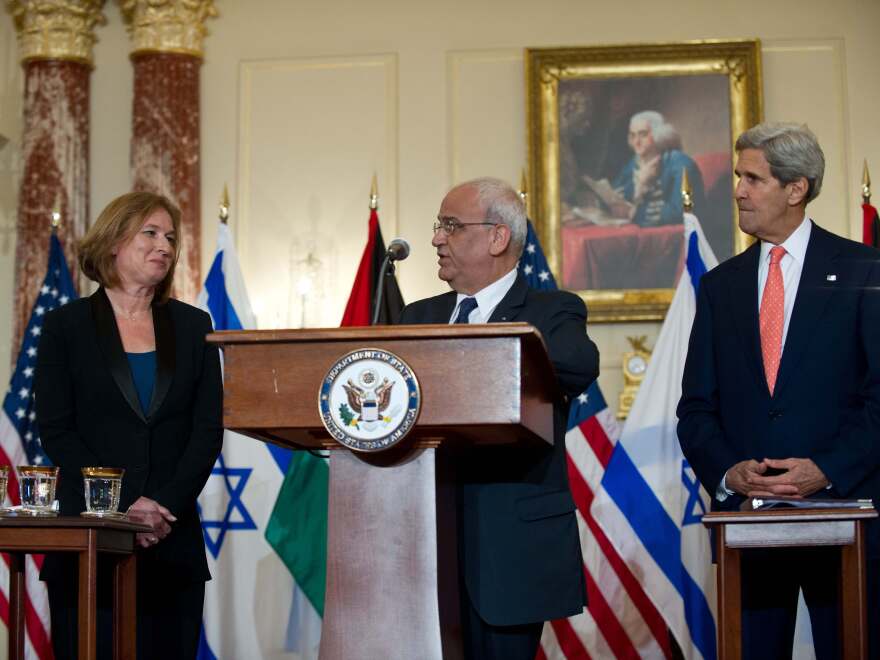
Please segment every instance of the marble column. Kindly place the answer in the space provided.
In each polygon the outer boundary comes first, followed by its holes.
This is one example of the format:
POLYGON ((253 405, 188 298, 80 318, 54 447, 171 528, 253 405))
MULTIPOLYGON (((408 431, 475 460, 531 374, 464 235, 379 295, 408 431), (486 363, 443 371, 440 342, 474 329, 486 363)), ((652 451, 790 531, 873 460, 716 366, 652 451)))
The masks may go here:
POLYGON ((201 286, 200 133, 199 78, 206 18, 218 15, 211 0, 118 0, 133 43, 131 57, 134 69, 133 126, 131 148, 131 169, 134 189, 156 192, 169 197, 182 211, 181 251, 175 277, 174 297, 193 303, 201 286))
POLYGON ((51 218, 54 211, 61 212, 59 234, 75 283, 78 279, 76 265, 76 243, 83 235, 88 224, 89 168, 89 98, 95 26, 105 22, 101 9, 105 0, 8 0, 6 4, 15 24, 24 75, 22 174, 19 194, 16 241, 16 263, 13 310, 13 359, 17 352, 40 285, 46 273, 51 218))

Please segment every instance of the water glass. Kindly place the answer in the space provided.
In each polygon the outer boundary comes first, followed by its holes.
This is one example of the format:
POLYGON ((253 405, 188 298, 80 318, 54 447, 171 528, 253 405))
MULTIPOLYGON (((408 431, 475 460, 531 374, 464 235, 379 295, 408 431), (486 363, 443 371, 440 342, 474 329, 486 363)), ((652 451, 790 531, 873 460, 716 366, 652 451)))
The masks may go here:
POLYGON ((54 505, 56 486, 59 468, 43 466, 17 466, 21 507, 23 511, 34 515, 55 513, 54 505))
POLYGON ((86 510, 85 514, 98 517, 118 515, 122 478, 124 474, 124 469, 107 467, 83 467, 82 472, 84 483, 86 510))

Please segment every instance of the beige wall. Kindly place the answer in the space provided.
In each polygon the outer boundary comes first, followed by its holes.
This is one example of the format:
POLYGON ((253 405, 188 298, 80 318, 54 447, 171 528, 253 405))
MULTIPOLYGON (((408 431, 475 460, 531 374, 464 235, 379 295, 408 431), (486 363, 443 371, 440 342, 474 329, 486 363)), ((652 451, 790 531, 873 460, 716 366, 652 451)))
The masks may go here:
MULTIPOLYGON (((880 4, 873 0, 843 0, 833 5, 818 0, 715 2, 676 0, 667 3, 572 1, 411 2, 382 0, 364 3, 333 0, 216 0, 221 17, 210 22, 202 78, 203 264, 209 264, 215 236, 214 209, 225 182, 232 198, 231 225, 237 237, 244 272, 261 327, 297 326, 302 318, 294 285, 300 262, 312 248, 322 263, 321 302, 307 305, 307 324, 337 325, 365 238, 369 181, 374 171, 379 175, 381 220, 386 240, 401 234, 413 244, 413 255, 398 271, 407 301, 444 290, 436 278, 429 229, 444 191, 455 181, 488 173, 517 182, 526 160, 522 48, 529 47, 720 38, 759 37, 763 43, 766 118, 807 121, 818 134, 828 157, 827 187, 810 211, 827 228, 857 238, 859 229, 858 187, 862 159, 867 157, 880 176, 880 136, 871 120, 880 102, 880 43, 875 33, 880 21, 880 4)), ((100 28, 92 84, 92 216, 128 185, 128 147, 131 116, 131 67, 127 57, 128 42, 116 4, 106 4, 107 25, 100 28)), ((0 25, 0 133, 11 140, 0 152, 0 309, 7 309, 11 293, 14 197, 20 124, 20 72, 14 60, 9 16, 0 25)), ((620 360, 628 335, 647 334, 653 346, 659 324, 591 325, 603 356, 601 384, 613 406, 622 383, 620 360)), ((0 322, 0 375, 5 383, 10 328, 0 322)))

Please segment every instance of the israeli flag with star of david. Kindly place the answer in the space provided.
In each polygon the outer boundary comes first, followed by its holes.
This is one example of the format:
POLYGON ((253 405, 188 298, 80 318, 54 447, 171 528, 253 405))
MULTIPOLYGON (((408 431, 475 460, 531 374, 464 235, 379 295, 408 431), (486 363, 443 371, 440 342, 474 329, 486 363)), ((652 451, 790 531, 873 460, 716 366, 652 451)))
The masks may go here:
MULTIPOLYGON (((290 621, 296 614, 292 609, 293 580, 289 571, 265 539, 266 527, 290 461, 290 451, 226 430, 222 452, 198 501, 207 555, 212 578, 206 585, 203 627, 198 656, 199 660, 230 660, 242 658, 305 658, 307 654, 291 653, 289 635, 290 621)), ((196 304, 210 314, 216 330, 255 329, 256 321, 249 302, 232 237, 227 224, 219 224, 216 255, 196 304)), ((315 613, 313 625, 320 631, 320 620, 315 613)))
POLYGON ((686 214, 684 218, 685 263, 671 304, 657 340, 647 372, 608 464, 591 509, 598 523, 635 575, 671 630, 686 658, 714 659, 716 655, 715 603, 716 599, 714 567, 711 562, 709 534, 699 520, 708 509, 709 499, 681 452, 676 431, 676 407, 681 394, 681 382, 691 328, 696 311, 696 294, 701 275, 718 264, 695 215, 686 214))

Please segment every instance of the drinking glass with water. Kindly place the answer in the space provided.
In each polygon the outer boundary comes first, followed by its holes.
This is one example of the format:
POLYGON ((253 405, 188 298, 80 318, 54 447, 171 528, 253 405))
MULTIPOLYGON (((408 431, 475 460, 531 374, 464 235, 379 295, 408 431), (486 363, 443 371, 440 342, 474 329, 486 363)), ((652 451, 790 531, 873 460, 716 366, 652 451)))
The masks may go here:
POLYGON ((83 467, 82 472, 84 480, 86 511, 82 515, 97 517, 116 517, 120 515, 118 511, 121 491, 122 478, 124 474, 124 468, 98 467, 83 467))
POLYGON ((44 466, 19 466, 17 469, 22 512, 34 515, 56 515, 54 506, 56 486, 59 468, 44 466))

